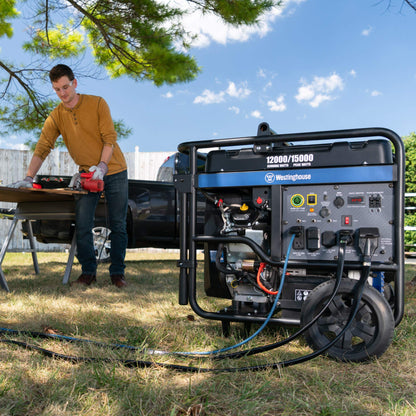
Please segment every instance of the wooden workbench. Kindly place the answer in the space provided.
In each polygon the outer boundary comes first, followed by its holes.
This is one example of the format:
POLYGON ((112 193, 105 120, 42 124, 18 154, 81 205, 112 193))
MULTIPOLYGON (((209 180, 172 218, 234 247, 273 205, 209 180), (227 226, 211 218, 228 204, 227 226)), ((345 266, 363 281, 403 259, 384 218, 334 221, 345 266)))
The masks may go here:
MULTIPOLYGON (((18 221, 21 220, 26 222, 28 226, 28 234, 32 256, 35 272, 39 274, 39 270, 35 245, 31 224, 30 220, 39 219, 56 219, 56 214, 48 209, 51 202, 73 202, 76 196, 89 193, 86 191, 76 191, 68 188, 52 189, 18 188, 13 188, 0 186, 0 202, 8 202, 17 203, 16 211, 14 216, 6 238, 2 245, 0 253, 0 285, 4 290, 9 291, 6 279, 1 267, 3 261, 18 221), (45 210, 36 209, 36 216, 31 208, 32 203, 40 204, 45 203, 45 210)), ((68 283, 70 274, 72 267, 76 247, 75 236, 75 232, 72 241, 66 268, 63 280, 64 284, 68 283)), ((70 203, 68 208, 72 215, 72 206, 70 203)))
POLYGON ((87 191, 76 191, 69 188, 47 189, 23 188, 12 188, 4 186, 0 186, 0 202, 13 202, 17 203, 24 202, 38 202, 61 201, 73 200, 75 195, 87 194, 87 191))

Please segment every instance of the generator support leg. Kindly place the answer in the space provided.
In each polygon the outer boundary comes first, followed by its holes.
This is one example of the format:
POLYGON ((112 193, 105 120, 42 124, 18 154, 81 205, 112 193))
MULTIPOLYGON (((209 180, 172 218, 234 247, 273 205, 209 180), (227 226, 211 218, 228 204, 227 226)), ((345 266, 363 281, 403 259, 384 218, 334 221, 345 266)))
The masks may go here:
POLYGON ((221 321, 222 325, 222 330, 223 336, 228 338, 230 335, 230 330, 231 324, 230 326, 230 321, 226 320, 223 320, 221 321))
POLYGON ((76 232, 74 231, 69 254, 62 283, 64 284, 68 284, 70 275, 71 273, 73 263, 76 249, 76 232))
POLYGON ((188 277, 187 281, 188 285, 188 299, 192 307, 195 303, 196 295, 196 270, 197 266, 196 255, 196 243, 194 239, 196 235, 197 209, 197 204, 195 184, 197 169, 197 158, 196 149, 194 146, 190 151, 190 161, 191 181, 192 185, 190 190, 187 207, 189 210, 189 215, 188 232, 186 235, 188 247, 188 260, 187 269, 188 277))
POLYGON ((31 222, 30 220, 26 220, 27 227, 28 231, 28 235, 30 246, 31 256, 32 254, 32 259, 36 275, 37 274, 39 274, 39 266, 38 262, 36 249, 34 235, 33 237, 33 232, 31 222))
POLYGON ((187 265, 188 261, 187 244, 187 219, 188 215, 187 208, 187 192, 180 193, 180 208, 181 216, 180 225, 181 229, 180 234, 180 259, 178 264, 180 268, 179 285, 179 305, 188 305, 188 274, 187 265))
POLYGON ((12 223, 9 229, 8 234, 2 246, 0 254, 0 283, 2 288, 8 292, 10 291, 8 285, 1 267, 10 242, 17 224, 18 220, 15 216, 12 221, 12 223))

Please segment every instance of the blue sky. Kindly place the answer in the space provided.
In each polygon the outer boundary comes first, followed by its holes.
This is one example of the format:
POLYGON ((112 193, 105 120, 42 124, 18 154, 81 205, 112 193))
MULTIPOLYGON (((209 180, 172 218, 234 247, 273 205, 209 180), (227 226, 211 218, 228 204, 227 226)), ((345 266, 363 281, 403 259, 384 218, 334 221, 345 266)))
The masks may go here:
MULTIPOLYGON (((285 8, 268 16, 258 29, 229 30, 214 19, 201 19, 193 15, 187 24, 196 33, 201 34, 192 51, 203 71, 194 82, 172 86, 157 87, 147 82, 135 82, 127 79, 103 80, 78 79, 78 92, 104 96, 109 104, 114 118, 123 120, 133 131, 133 135, 119 142, 123 151, 132 152, 137 145, 142 152, 174 151, 180 142, 255 135, 259 122, 266 121, 278 134, 363 127, 383 127, 391 129, 403 137, 416 130, 416 13, 398 0, 287 0, 285 8)), ((22 139, 17 137, 0 137, 0 148, 21 148, 22 139)), ((18 57, 16 47, 12 51, 2 39, 0 55, 9 53, 8 59, 18 57)))

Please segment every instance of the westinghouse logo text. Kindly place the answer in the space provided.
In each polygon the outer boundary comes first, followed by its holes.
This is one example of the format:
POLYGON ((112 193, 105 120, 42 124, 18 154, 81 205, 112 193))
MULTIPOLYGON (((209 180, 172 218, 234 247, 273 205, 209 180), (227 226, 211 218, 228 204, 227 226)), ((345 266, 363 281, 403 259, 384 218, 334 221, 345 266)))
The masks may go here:
POLYGON ((268 183, 281 182, 285 181, 285 182, 289 181, 294 182, 302 180, 302 181, 307 180, 311 180, 311 174, 293 174, 279 175, 281 174, 275 175, 274 173, 268 172, 265 176, 265 181, 268 183))

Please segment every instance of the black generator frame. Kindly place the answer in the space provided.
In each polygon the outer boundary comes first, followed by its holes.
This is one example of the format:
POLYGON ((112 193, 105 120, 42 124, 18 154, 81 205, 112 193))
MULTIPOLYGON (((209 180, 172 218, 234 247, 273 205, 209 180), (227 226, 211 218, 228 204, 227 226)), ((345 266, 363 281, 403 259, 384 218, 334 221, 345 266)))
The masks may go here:
MULTIPOLYGON (((389 140, 394 148, 393 171, 393 180, 395 184, 394 205, 394 260, 391 264, 373 265, 372 270, 394 271, 394 318, 396 327, 400 322, 404 313, 404 205, 405 175, 405 155, 403 141, 394 131, 384 128, 364 128, 285 134, 276 134, 269 128, 267 123, 259 124, 258 135, 254 136, 186 142, 182 143, 177 147, 179 152, 189 154, 189 174, 174 175, 174 182, 179 195, 180 205, 180 258, 177 264, 180 268, 179 285, 179 304, 184 305, 190 304, 194 312, 205 319, 218 320, 222 321, 223 325, 231 322, 243 322, 247 324, 264 322, 267 317, 231 314, 223 311, 215 312, 207 311, 201 308, 197 300, 197 249, 201 243, 216 242, 229 242, 246 244, 265 261, 272 265, 283 267, 284 261, 276 261, 269 257, 265 258, 264 253, 258 251, 258 247, 249 238, 234 236, 220 237, 197 235, 197 204, 198 178, 197 155, 199 149, 225 148, 239 146, 262 146, 266 149, 291 142, 326 141, 345 139, 353 139, 375 137, 383 137, 389 140)), ((272 318, 268 321, 273 324, 292 326, 300 323, 287 318, 272 318)))

